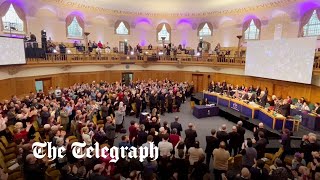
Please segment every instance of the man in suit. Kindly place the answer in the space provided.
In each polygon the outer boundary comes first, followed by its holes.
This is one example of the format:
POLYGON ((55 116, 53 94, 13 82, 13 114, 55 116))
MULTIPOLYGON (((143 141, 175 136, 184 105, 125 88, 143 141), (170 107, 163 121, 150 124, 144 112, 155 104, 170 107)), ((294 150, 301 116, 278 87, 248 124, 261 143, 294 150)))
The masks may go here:
POLYGON ((259 133, 259 132, 263 132, 264 137, 267 141, 267 143, 269 143, 267 133, 269 132, 264 128, 264 124, 263 123, 259 123, 258 128, 254 128, 253 132, 254 130, 254 137, 257 142, 259 139, 259 135, 258 137, 259 133))
POLYGON ((290 115, 290 104, 289 104, 287 99, 283 100, 282 106, 281 104, 280 106, 280 111, 282 115, 286 117, 290 115))
POLYGON ((232 154, 232 150, 233 152, 233 156, 237 155, 238 153, 238 148, 240 141, 239 143, 240 136, 238 132, 237 131, 237 127, 235 126, 232 127, 232 132, 228 133, 229 135, 229 152, 231 156, 232 154))
POLYGON ((229 134, 227 133, 227 129, 226 124, 223 124, 221 127, 220 131, 217 132, 217 138, 219 139, 219 143, 220 142, 224 141, 227 147, 229 145, 227 144, 229 139, 229 134))
POLYGON ((211 136, 206 136, 206 143, 207 143, 205 151, 206 155, 206 164, 209 166, 212 155, 213 150, 219 147, 219 142, 218 138, 215 137, 216 133, 216 131, 217 130, 213 129, 211 131, 211 136))
POLYGON ((141 100, 140 94, 136 94, 135 102, 136 104, 136 118, 139 118, 141 110, 142 101, 141 100))
POLYGON ((179 118, 178 116, 175 117, 175 121, 171 123, 170 128, 171 126, 171 132, 174 128, 177 129, 177 133, 180 137, 181 135, 181 131, 183 130, 181 124, 178 122, 179 118))
POLYGON ((244 140, 245 130, 246 132, 245 128, 242 127, 243 123, 242 121, 238 121, 237 124, 237 131, 239 135, 239 143, 238 152, 240 152, 242 144, 243 144, 244 140))
POLYGON ((188 128, 189 129, 185 130, 186 139, 185 137, 185 142, 187 149, 188 149, 193 146, 194 146, 196 137, 197 137, 197 133, 195 129, 194 131, 194 127, 192 123, 190 123, 188 124, 188 128))
POLYGON ((267 102, 267 93, 264 92, 266 91, 261 91, 260 98, 260 105, 264 107, 265 107, 265 106, 267 102))
POLYGON ((115 124, 115 120, 113 119, 109 116, 106 119, 107 121, 104 128, 108 142, 109 145, 112 146, 113 146, 115 137, 116 135, 116 131, 115 133, 116 128, 115 124))

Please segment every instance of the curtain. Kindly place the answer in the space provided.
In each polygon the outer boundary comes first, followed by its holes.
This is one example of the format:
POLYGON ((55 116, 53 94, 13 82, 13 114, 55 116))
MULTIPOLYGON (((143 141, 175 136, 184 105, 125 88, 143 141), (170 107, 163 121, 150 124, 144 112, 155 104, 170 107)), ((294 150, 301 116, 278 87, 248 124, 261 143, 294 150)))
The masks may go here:
POLYGON ((245 38, 244 35, 245 37, 245 32, 249 27, 252 20, 253 20, 253 21, 255 25, 259 31, 259 38, 260 40, 261 28, 261 21, 257 18, 251 18, 249 19, 243 23, 243 30, 242 28, 243 39, 245 38))
POLYGON ((197 32, 198 36, 200 36, 199 33, 200 30, 203 29, 204 25, 207 23, 209 28, 211 31, 211 36, 213 34, 212 30, 213 32, 213 25, 209 22, 205 22, 201 23, 198 27, 198 31, 197 29, 198 34, 197 32))
POLYGON ((15 4, 13 4, 13 6, 17 14, 22 21, 23 21, 24 25, 24 32, 27 32, 27 26, 26 26, 27 24, 25 12, 24 13, 23 9, 15 4))
POLYGON ((0 5, 0 24, 2 32, 4 29, 3 25, 2 18, 7 12, 11 4, 13 4, 13 6, 17 14, 22 21, 23 21, 24 25, 24 32, 27 32, 26 20, 26 16, 22 8, 15 4, 11 2, 7 1, 6 1, 0 5))
MULTIPOLYGON (((303 27, 307 24, 311 17, 313 13, 313 11, 316 9, 312 9, 308 11, 301 17, 300 22, 298 35, 299 37, 303 37, 304 36, 303 27)), ((320 14, 319 16, 320 9, 317 9, 317 14, 319 19, 320 14)))
POLYGON ((71 24, 74 18, 76 18, 76 21, 77 19, 79 25, 83 30, 84 33, 84 25, 85 27, 84 22, 84 21, 80 16, 73 14, 71 14, 67 16, 66 19, 66 33, 68 37, 68 28, 71 24))

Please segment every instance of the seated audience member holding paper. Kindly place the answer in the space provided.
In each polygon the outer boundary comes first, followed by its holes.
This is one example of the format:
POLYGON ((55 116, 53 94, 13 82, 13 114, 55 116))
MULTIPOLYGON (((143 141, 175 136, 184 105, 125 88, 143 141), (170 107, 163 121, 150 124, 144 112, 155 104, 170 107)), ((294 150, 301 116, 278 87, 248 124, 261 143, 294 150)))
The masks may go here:
POLYGON ((304 102, 301 108, 301 111, 310 111, 310 109, 307 103, 305 102, 304 102))

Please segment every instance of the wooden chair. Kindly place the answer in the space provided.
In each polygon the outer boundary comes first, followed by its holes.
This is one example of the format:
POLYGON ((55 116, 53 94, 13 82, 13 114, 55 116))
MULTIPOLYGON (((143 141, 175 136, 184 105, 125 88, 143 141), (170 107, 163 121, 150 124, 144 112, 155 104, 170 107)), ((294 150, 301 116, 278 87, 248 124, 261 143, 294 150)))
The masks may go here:
POLYGON ((240 154, 236 154, 238 155, 234 156, 234 160, 233 167, 239 169, 241 169, 242 165, 242 155, 240 154))
POLYGON ((60 179, 60 175, 61 175, 59 170, 58 170, 54 168, 47 168, 47 170, 45 172, 45 180, 58 180, 60 179))
POLYGON ((136 114, 137 112, 136 103, 132 103, 131 105, 132 109, 136 114))
POLYGON ((0 142, 0 149, 1 151, 5 156, 12 153, 16 153, 16 147, 5 148, 5 145, 4 147, 3 143, 0 142))
POLYGON ((16 147, 17 146, 15 142, 11 142, 10 144, 5 136, 1 136, 0 141, 1 139, 1 141, 5 147, 6 148, 16 147))
POLYGON ((300 124, 300 120, 294 119, 294 120, 293 124, 294 122, 293 127, 293 131, 298 131, 299 129, 300 124))
POLYGON ((229 170, 233 169, 233 165, 234 159, 235 158, 231 157, 228 159, 228 170, 229 170))
POLYGON ((192 111, 193 110, 195 106, 195 101, 190 101, 190 106, 192 111))
POLYGON ((275 154, 267 153, 265 153, 265 158, 269 159, 268 160, 267 159, 266 164, 271 165, 273 165, 275 160, 281 156, 283 152, 284 151, 282 147, 280 148, 279 149, 275 154))

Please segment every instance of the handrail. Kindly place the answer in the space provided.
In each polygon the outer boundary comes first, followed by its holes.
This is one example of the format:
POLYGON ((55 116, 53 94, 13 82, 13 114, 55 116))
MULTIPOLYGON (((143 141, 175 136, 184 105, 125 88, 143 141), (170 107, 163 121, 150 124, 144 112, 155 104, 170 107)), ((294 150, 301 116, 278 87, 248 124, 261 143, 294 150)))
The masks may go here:
MULTIPOLYGON (((136 54, 134 55, 127 55, 118 53, 102 54, 101 55, 95 54, 56 54, 52 53, 50 54, 45 54, 45 58, 27 58, 27 65, 36 65, 53 64, 51 65, 60 64, 70 64, 74 63, 81 64, 81 63, 86 64, 117 64, 124 63, 147 64, 157 64, 161 63, 166 64, 189 65, 197 65, 212 66, 216 66, 244 68, 245 64, 245 57, 221 56, 213 55, 193 56, 185 54, 169 55, 149 55, 145 54, 141 55, 136 54)), ((320 56, 316 56, 314 62, 314 72, 320 73, 320 56)))

